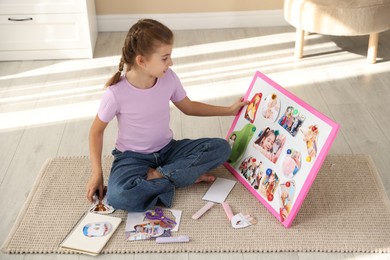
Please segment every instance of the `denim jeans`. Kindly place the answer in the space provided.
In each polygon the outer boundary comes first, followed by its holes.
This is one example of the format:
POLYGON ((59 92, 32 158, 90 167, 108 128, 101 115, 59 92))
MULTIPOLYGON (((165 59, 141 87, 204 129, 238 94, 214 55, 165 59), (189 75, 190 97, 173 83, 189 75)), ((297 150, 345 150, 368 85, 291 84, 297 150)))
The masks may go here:
POLYGON ((171 140, 171 142, 158 152, 147 154, 138 153, 130 151, 121 152, 116 149, 112 152, 114 158, 108 182, 108 188, 107 197, 108 201, 115 209, 122 209, 131 212, 142 212, 152 208, 157 205, 168 207, 172 206, 174 196, 176 188, 184 187, 193 184, 203 174, 217 167, 227 160, 231 152, 230 147, 225 139, 217 138, 203 138, 194 140, 187 139, 179 140, 171 140), (147 173, 150 168, 154 168, 162 174, 163 178, 147 180, 147 173))

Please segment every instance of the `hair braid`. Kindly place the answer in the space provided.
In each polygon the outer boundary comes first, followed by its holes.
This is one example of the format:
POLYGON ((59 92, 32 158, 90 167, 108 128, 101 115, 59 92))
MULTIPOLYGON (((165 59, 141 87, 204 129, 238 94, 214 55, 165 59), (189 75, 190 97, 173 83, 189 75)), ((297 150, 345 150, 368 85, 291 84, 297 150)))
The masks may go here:
POLYGON ((124 66, 125 63, 122 55, 120 62, 118 66, 118 71, 106 82, 105 87, 108 87, 117 83, 121 80, 120 79, 124 66))

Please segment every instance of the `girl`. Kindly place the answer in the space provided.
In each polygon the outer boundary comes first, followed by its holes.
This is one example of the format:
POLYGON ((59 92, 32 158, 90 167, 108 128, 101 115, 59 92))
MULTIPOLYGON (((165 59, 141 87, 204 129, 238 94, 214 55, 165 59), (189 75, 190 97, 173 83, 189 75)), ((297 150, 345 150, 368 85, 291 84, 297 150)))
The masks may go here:
POLYGON ((91 177, 87 185, 87 199, 92 202, 95 193, 102 199, 104 186, 101 160, 104 131, 108 123, 116 116, 118 123, 118 131, 115 148, 112 153, 114 158, 108 182, 107 200, 115 208, 132 212, 136 211, 141 212, 160 204, 171 208, 174 194, 174 189, 202 181, 209 182, 215 181, 215 177, 205 173, 226 161, 230 153, 230 146, 226 140, 219 138, 203 138, 195 140, 174 140, 172 132, 169 127, 170 115, 170 101, 186 115, 205 116, 234 116, 247 103, 241 98, 229 107, 215 106, 193 101, 189 99, 178 77, 170 68, 173 64, 171 58, 173 42, 173 34, 171 30, 159 22, 149 19, 144 19, 139 21, 130 28, 124 44, 118 72, 106 83, 107 90, 103 95, 99 109, 90 130, 90 155, 92 167, 91 177))
POLYGON ((255 148, 260 151, 263 155, 271 161, 275 163, 277 159, 277 155, 273 153, 273 146, 276 140, 276 133, 268 127, 264 129, 264 130, 259 137, 254 143, 254 148, 255 148))

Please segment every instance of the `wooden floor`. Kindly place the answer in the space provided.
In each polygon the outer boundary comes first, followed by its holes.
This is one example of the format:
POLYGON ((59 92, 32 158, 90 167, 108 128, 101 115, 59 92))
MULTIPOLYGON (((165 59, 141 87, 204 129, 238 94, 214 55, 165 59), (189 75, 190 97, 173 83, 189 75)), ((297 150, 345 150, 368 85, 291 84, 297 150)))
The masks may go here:
MULTIPOLYGON (((340 124, 341 129, 330 153, 367 154, 372 156, 379 171, 388 195, 390 196, 390 32, 380 34, 378 63, 374 65, 367 64, 365 59, 368 37, 335 37, 312 34, 307 37, 304 60, 295 61, 293 57, 295 33, 291 27, 255 28, 216 30, 177 31, 174 53, 174 69, 182 80, 190 98, 215 104, 229 104, 245 93, 256 70, 262 72, 340 124)), ((117 68, 121 49, 126 33, 99 33, 94 59, 42 61, 0 62, 0 228, 0 243, 3 243, 31 189, 36 176, 45 160, 50 157, 63 156, 88 155, 88 133, 92 118, 96 113, 104 82, 117 68)), ((390 259, 390 254, 374 254, 280 253, 254 254, 250 253, 234 254, 164 254, 163 259, 368 259, 390 259)), ((212 136, 225 137, 233 117, 200 118, 184 116, 172 107, 172 127, 176 138, 212 136)), ((77 255, 14 255, 0 254, 0 259, 89 259, 89 257, 77 255)), ((98 259, 160 259, 160 254, 101 255, 98 259)), ((115 138, 116 126, 113 122, 106 131, 104 153, 109 155, 115 138)))

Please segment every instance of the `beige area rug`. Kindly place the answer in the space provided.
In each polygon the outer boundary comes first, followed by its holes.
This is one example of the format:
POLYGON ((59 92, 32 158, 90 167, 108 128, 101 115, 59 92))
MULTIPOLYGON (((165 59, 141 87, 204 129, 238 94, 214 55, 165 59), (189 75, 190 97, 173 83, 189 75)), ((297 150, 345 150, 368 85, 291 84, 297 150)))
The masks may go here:
MULTIPOLYGON (((174 208, 183 210, 182 220, 179 231, 174 235, 188 235, 191 239, 190 243, 164 244, 157 244, 153 241, 126 241, 124 232, 127 213, 119 210, 113 214, 119 216, 124 220, 104 249, 102 253, 190 252, 390 252, 390 208, 388 199, 371 158, 364 155, 328 155, 306 199, 291 228, 286 229, 238 182, 227 199, 234 212, 251 212, 258 220, 258 224, 244 229, 233 229, 227 221, 222 206, 218 205, 197 221, 190 218, 205 202, 201 200, 210 185, 200 184, 177 190, 174 208)), ((29 197, 14 226, 3 246, 2 251, 9 253, 67 253, 59 248, 59 245, 81 216, 89 207, 85 197, 85 186, 90 174, 89 160, 85 157, 72 157, 68 158, 54 158, 47 161, 30 193, 29 197)), ((223 166, 213 172, 220 177, 235 179, 223 166)), ((103 161, 105 174, 109 172, 112 157, 105 157, 103 161)))

